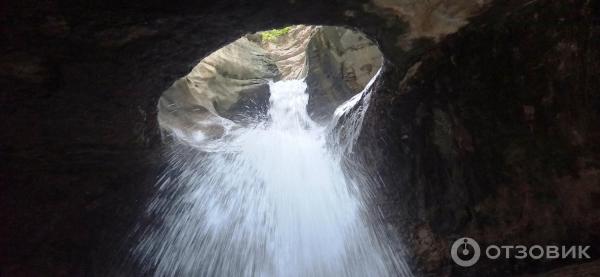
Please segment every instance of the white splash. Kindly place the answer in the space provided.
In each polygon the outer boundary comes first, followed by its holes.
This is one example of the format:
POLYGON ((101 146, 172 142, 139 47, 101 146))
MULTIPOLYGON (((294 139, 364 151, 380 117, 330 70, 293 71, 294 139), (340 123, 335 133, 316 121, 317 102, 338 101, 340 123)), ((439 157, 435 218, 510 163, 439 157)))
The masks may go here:
MULTIPOLYGON (((328 128, 313 123, 306 111, 308 96, 305 83, 301 79, 271 83, 270 120, 257 126, 237 129, 231 140, 218 145, 221 149, 195 153, 174 153, 169 174, 161 180, 162 191, 148 211, 162 220, 159 227, 147 231, 134 252, 145 274, 156 276, 269 276, 293 277, 316 276, 330 277, 341 276, 407 276, 406 269, 393 254, 386 240, 377 232, 368 218, 364 200, 361 195, 361 187, 345 175, 342 169, 339 151, 332 151, 326 142, 328 128)), ((345 104, 344 113, 348 112, 358 101, 358 97, 345 104)))
POLYGON ((345 102, 338 106, 334 112, 333 118, 329 126, 328 133, 332 134, 333 143, 330 147, 341 155, 352 152, 355 144, 360 134, 364 117, 368 107, 371 95, 370 91, 375 81, 381 72, 381 67, 371 80, 367 84, 365 88, 359 93, 355 95, 345 102))

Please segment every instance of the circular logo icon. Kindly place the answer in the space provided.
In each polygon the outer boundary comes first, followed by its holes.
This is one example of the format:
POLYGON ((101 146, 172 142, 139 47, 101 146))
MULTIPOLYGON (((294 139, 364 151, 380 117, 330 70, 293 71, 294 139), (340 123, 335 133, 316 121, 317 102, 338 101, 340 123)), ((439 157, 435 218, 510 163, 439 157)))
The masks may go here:
POLYGON ((453 261, 458 265, 464 267, 469 267, 475 264, 479 260, 481 253, 480 248, 478 244, 474 239, 465 237, 457 240, 452 244, 451 251, 451 256, 453 261))

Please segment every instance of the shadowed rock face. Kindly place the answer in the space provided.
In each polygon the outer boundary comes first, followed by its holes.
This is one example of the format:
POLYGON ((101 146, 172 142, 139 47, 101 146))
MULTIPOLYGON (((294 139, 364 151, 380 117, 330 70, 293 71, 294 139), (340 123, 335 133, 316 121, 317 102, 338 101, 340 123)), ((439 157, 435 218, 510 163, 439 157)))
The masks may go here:
POLYGON ((360 32, 341 28, 325 26, 317 30, 308 44, 306 51, 308 68, 306 78, 308 86, 307 90, 310 96, 307 108, 312 118, 318 121, 324 121, 330 119, 335 108, 361 91, 381 67, 383 61, 383 57, 376 44, 360 32))
POLYGON ((468 18, 477 14, 483 10, 492 0, 437 0, 425 1, 403 0, 373 0, 371 3, 372 12, 382 15, 392 15, 402 18, 407 21, 410 30, 406 36, 401 39, 403 44, 410 48, 411 41, 422 38, 430 38, 438 41, 446 35, 455 32, 468 23, 468 18))
MULTIPOLYGON (((559 3, 541 1, 527 5, 497 6, 479 17, 461 31, 446 38, 420 58, 404 76, 387 73, 380 82, 366 116, 360 146, 367 162, 380 173, 385 185, 381 188, 379 204, 385 216, 398 232, 403 235, 423 274, 469 276, 505 276, 524 271, 538 272, 561 262, 501 261, 480 261, 474 268, 465 269, 455 268, 447 257, 450 246, 455 239, 465 236, 476 238, 481 244, 512 245, 552 245, 571 244, 600 245, 600 217, 598 197, 600 192, 599 127, 600 99, 595 92, 600 86, 600 81, 595 76, 600 68, 597 17, 591 7, 582 2, 574 2, 567 7, 559 3), (501 19, 491 22, 487 19, 499 15, 501 19)), ((598 258, 598 248, 592 256, 598 258)))
MULTIPOLYGON (((422 14, 460 21, 464 29, 449 37, 445 35, 459 30, 415 32, 410 3, 396 0, 387 4, 364 1, 127 1, 24 1, 2 4, 1 29, 5 43, 0 44, 1 123, 0 212, 0 273, 9 276, 103 276, 112 259, 119 260, 133 221, 146 220, 139 215, 161 166, 161 149, 156 106, 162 92, 193 69, 203 57, 247 33, 295 24, 354 26, 376 41, 386 59, 383 73, 367 115, 360 144, 369 162, 380 174, 385 186, 379 189, 381 208, 396 232, 404 236, 415 270, 421 274, 464 276, 501 276, 544 271, 561 263, 510 262, 484 263, 472 271, 453 268, 448 257, 448 244, 458 236, 469 235, 490 243, 577 243, 598 245, 598 146, 599 76, 598 7, 594 1, 502 1, 480 6, 442 5, 452 18, 437 9, 422 14), (488 6, 489 10, 470 21, 467 16, 479 14, 488 6)), ((578 272, 571 268, 554 272, 578 272)), ((593 271, 594 265, 582 270, 593 271)))

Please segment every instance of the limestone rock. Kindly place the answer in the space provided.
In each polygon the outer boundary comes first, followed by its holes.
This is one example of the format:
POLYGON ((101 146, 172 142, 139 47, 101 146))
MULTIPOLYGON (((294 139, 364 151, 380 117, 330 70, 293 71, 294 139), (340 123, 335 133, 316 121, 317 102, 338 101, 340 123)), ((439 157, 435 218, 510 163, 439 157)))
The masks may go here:
POLYGON ((336 107, 361 91, 382 66, 383 57, 376 44, 361 33, 353 30, 338 27, 322 26, 313 36, 307 48, 307 65, 309 69, 306 79, 310 96, 308 107, 308 111, 314 119, 321 121, 329 119, 336 107))
POLYGON ((236 123, 226 119, 231 119, 240 122, 249 118, 264 116, 268 106, 269 94, 268 80, 280 78, 280 74, 275 64, 267 55, 266 51, 254 42, 243 37, 205 57, 187 76, 177 80, 169 89, 164 92, 159 102, 159 122, 162 128, 173 132, 179 137, 189 141, 219 138, 236 123))

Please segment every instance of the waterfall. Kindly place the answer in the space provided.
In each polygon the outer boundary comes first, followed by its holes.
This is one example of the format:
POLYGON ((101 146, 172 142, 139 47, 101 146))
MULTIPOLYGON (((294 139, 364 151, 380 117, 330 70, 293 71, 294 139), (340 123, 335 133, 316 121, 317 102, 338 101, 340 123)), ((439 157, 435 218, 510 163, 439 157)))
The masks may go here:
MULTIPOLYGON (((271 83, 269 119, 253 126, 235 129, 227 139, 210 145, 210 151, 194 150, 173 151, 169 171, 160 180, 160 191, 147 212, 161 221, 156 227, 146 228, 132 254, 146 274, 154 276, 277 276, 287 277, 322 276, 409 276, 406 267, 393 252, 387 239, 374 225, 367 211, 367 202, 362 192, 362 185, 347 176, 341 166, 342 155, 327 143, 329 134, 334 128, 319 125, 311 120, 306 110, 308 99, 305 82, 301 80, 290 80, 271 83)), ((360 97, 349 100, 336 114, 333 125, 359 101, 360 97)), ((360 120, 350 120, 356 124, 361 124, 361 116, 360 120)), ((361 126, 351 126, 355 130, 361 126)))

